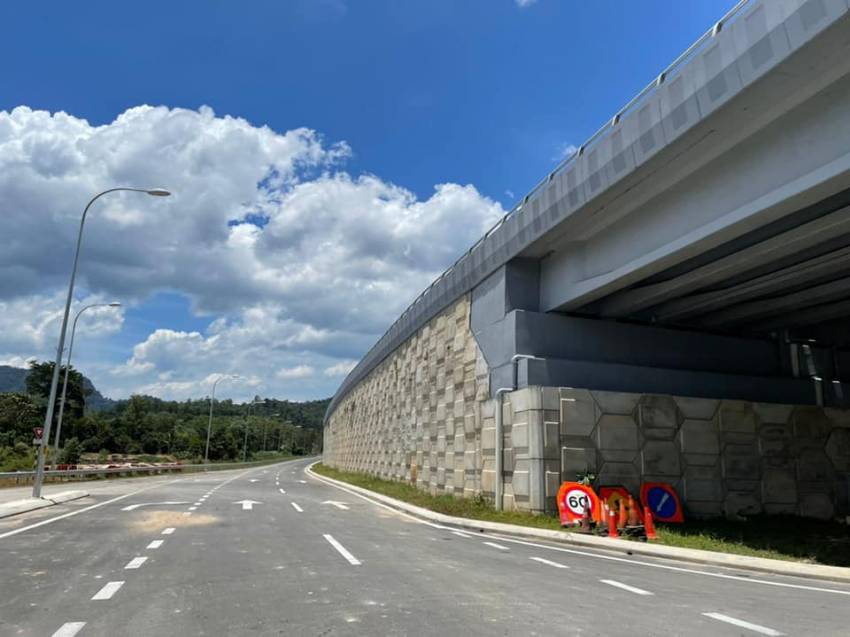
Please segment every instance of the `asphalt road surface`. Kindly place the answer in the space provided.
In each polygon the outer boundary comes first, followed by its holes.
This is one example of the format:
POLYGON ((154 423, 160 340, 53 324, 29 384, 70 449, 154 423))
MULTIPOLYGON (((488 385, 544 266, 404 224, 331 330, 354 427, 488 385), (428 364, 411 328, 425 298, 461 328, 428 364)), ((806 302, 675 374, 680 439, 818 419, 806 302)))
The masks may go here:
POLYGON ((606 635, 850 635, 850 586, 824 581, 779 577, 628 556, 456 530, 418 521, 353 493, 322 482, 303 473, 310 461, 298 460, 254 469, 115 481, 90 485, 92 497, 0 521, 0 635, 80 637, 232 635, 606 635))

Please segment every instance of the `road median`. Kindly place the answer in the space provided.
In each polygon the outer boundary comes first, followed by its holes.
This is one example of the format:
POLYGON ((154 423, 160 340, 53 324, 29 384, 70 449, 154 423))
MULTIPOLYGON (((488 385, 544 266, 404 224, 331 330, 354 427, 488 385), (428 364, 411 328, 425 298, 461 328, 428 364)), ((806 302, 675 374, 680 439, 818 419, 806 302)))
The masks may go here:
POLYGON ((389 507, 429 522, 459 529, 502 534, 524 538, 550 541, 630 556, 639 555, 779 575, 830 580, 850 583, 850 568, 811 564, 663 545, 612 539, 557 530, 467 518, 441 513, 394 498, 344 481, 320 474, 312 469, 318 462, 308 466, 306 471, 312 478, 365 497, 389 507))
POLYGON ((31 497, 0 504, 0 519, 32 511, 70 501, 83 498, 89 496, 88 492, 81 490, 72 490, 49 495, 41 498, 35 498, 31 497))

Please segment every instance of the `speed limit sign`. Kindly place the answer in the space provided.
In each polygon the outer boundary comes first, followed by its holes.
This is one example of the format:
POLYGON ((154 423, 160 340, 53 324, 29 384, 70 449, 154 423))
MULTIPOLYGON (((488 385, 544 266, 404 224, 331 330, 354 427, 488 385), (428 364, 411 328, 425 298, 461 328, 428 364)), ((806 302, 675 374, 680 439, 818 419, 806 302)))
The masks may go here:
POLYGON ((562 526, 567 526, 579 524, 584 514, 586 508, 589 508, 591 519, 600 521, 600 509, 599 498, 591 487, 577 482, 564 482, 560 487, 557 497, 557 502, 562 526))

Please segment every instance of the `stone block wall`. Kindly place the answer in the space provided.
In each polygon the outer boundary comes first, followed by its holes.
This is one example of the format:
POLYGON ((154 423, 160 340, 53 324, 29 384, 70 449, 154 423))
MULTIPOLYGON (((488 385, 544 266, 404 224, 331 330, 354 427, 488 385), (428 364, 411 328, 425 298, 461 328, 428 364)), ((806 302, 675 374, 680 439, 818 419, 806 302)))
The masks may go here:
POLYGON ((433 494, 448 493, 470 497, 482 493, 482 467, 490 461, 482 452, 483 423, 492 421, 494 402, 489 399, 488 369, 469 328, 470 300, 465 296, 434 318, 383 361, 347 395, 331 415, 325 425, 323 462, 344 470, 364 472, 384 478, 408 482, 433 494))
POLYGON ((609 392, 567 388, 540 388, 540 393, 557 391, 560 402, 561 479, 573 481, 578 473, 591 472, 597 476, 596 485, 623 485, 636 494, 642 481, 665 481, 675 485, 689 515, 699 517, 786 513, 819 518, 847 515, 850 478, 850 412, 814 407, 609 392))

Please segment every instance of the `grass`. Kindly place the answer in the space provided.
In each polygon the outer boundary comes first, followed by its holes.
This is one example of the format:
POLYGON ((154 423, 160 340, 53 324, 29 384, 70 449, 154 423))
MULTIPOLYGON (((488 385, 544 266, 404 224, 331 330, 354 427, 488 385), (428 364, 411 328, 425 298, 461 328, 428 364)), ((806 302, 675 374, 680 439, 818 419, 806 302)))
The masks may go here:
MULTIPOLYGON (((658 544, 782 560, 837 566, 850 566, 850 530, 846 525, 790 516, 757 516, 741 522, 721 519, 703 520, 689 520, 680 525, 657 524, 658 544)), ((557 517, 553 515, 537 515, 514 511, 495 511, 491 504, 481 498, 461 498, 448 495, 432 495, 407 483, 388 480, 361 473, 341 471, 320 463, 313 466, 315 473, 339 480, 443 514, 475 520, 482 520, 555 530, 563 530, 557 517)))

